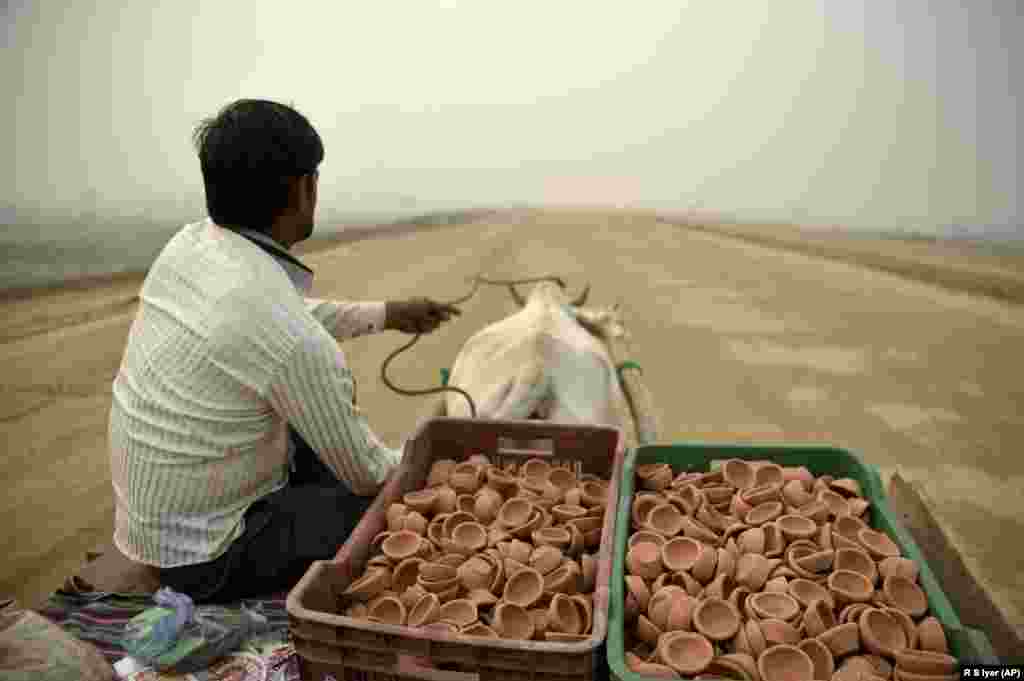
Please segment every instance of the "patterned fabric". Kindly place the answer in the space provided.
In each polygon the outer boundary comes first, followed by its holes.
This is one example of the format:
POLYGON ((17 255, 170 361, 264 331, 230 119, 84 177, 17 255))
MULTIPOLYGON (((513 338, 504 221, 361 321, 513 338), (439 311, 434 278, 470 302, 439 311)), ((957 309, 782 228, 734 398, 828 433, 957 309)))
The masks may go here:
POLYGON ((256 240, 206 221, 185 226, 169 242, 152 265, 141 289, 139 308, 114 385, 109 425, 112 481, 116 498, 114 543, 130 560, 166 568, 212 561, 223 554, 244 529, 244 513, 251 504, 285 486, 290 451, 286 425, 292 424, 328 467, 357 494, 372 495, 401 458, 401 448, 389 449, 371 431, 366 416, 353 403, 354 381, 336 341, 382 330, 385 314, 385 303, 343 303, 304 298, 310 278, 292 274, 309 270, 270 239, 256 240))
MULTIPOLYGON (((113 594, 100 592, 83 594, 69 594, 58 592, 51 596, 46 605, 37 611, 79 639, 92 643, 112 665, 127 655, 121 639, 130 619, 149 609, 158 605, 152 596, 113 594)), ((284 598, 244 600, 234 608, 243 605, 262 614, 268 621, 268 631, 259 636, 249 639, 238 652, 247 652, 268 656, 289 642, 288 619, 284 598)), ((282 657, 279 650, 276 657, 282 657)))

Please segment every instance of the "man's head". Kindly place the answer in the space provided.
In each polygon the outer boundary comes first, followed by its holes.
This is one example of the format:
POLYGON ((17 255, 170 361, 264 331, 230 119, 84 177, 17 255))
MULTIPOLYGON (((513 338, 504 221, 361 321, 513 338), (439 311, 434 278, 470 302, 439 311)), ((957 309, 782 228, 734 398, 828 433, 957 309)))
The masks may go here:
POLYGON ((272 101, 244 99, 229 104, 215 116, 200 123, 193 137, 200 159, 209 215, 218 226, 254 229, 268 234, 288 248, 312 235, 317 194, 318 168, 324 156, 323 144, 317 132, 304 116, 290 107, 272 101))

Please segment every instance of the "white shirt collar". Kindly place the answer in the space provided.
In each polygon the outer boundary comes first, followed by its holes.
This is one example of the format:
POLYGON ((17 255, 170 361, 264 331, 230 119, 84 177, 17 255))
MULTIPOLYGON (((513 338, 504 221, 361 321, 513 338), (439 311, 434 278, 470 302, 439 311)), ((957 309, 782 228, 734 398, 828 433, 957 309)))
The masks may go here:
POLYGON ((308 295, 311 290, 314 275, 313 271, 292 255, 272 238, 261 232, 250 229, 235 229, 236 233, 254 242, 274 258, 283 269, 298 291, 304 295, 308 295))

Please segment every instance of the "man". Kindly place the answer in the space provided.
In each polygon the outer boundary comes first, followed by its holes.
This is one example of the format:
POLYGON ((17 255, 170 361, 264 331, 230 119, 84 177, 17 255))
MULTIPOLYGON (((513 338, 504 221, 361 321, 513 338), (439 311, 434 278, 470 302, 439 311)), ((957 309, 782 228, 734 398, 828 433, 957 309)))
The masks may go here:
POLYGON ((140 293, 140 305, 114 385, 109 427, 112 479, 116 497, 115 547, 136 565, 151 565, 161 584, 190 595, 196 603, 223 603, 289 589, 315 559, 332 559, 402 455, 378 441, 356 404, 354 380, 336 341, 389 329, 413 333, 430 333, 459 310, 430 301, 343 303, 308 298, 313 272, 287 251, 313 234, 320 161, 325 157, 321 139, 305 117, 291 108, 271 101, 239 100, 199 126, 195 134, 210 219, 183 227, 169 242, 150 268, 140 293))

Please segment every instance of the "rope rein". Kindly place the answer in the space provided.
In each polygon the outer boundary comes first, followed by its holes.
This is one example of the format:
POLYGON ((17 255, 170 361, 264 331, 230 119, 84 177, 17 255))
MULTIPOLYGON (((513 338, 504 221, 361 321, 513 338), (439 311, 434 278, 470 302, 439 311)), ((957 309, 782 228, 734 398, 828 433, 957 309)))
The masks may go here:
MULTIPOLYGON (((387 375, 387 369, 389 365, 397 356, 417 343, 422 335, 418 333, 409 342, 392 352, 383 362, 380 375, 384 384, 396 393, 408 396, 417 396, 449 392, 455 392, 461 394, 468 402, 472 418, 477 419, 477 411, 475 403, 472 398, 466 391, 454 386, 442 386, 433 388, 414 390, 400 388, 392 383, 387 375)), ((468 278, 474 282, 469 294, 444 304, 451 305, 456 305, 467 301, 475 295, 481 283, 506 286, 544 281, 552 281, 558 284, 561 288, 565 288, 564 282, 560 277, 551 276, 510 280, 496 280, 477 276, 468 278)))

